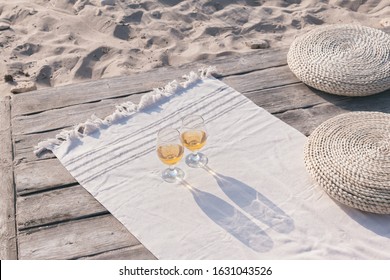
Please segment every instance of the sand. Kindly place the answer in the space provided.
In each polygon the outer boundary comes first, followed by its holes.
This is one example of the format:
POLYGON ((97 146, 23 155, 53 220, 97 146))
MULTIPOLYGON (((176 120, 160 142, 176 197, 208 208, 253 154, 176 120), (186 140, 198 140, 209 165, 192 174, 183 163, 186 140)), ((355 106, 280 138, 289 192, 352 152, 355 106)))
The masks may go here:
POLYGON ((140 72, 163 66, 176 66, 189 62, 237 53, 258 52, 291 44, 295 37, 320 25, 342 23, 357 23, 376 28, 390 27, 390 0, 333 0, 327 1, 301 0, 276 1, 252 0, 156 0, 152 1, 130 0, 0 0, 0 96, 11 95, 12 87, 20 87, 29 90, 63 85, 72 83, 140 72))

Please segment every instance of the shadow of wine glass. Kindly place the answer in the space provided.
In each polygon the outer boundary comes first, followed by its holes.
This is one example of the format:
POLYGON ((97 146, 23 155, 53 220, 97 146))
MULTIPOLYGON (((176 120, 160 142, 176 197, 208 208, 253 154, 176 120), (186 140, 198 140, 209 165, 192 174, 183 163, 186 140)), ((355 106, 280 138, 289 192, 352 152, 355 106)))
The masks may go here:
POLYGON ((193 196, 195 201, 202 211, 212 220, 246 246, 257 252, 263 253, 271 250, 273 246, 273 242, 271 238, 257 225, 237 209, 228 203, 214 195, 210 193, 202 191, 194 187, 184 180, 181 180, 182 184, 188 188, 193 196))
POLYGON ((266 197, 248 185, 234 178, 219 174, 207 166, 202 167, 215 178, 219 186, 224 193, 237 205, 244 211, 256 219, 267 225, 271 228, 280 233, 288 233, 294 230, 294 220, 290 217, 281 209, 266 197))

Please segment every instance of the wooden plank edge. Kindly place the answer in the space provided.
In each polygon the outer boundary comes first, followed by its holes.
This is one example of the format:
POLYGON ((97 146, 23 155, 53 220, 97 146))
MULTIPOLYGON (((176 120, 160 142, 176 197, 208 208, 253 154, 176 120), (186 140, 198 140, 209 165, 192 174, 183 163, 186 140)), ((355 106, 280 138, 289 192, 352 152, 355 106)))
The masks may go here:
POLYGON ((315 128, 325 121, 340 114, 344 113, 360 111, 374 111, 386 113, 390 114, 390 90, 374 95, 362 97, 352 97, 348 99, 343 99, 333 102, 327 102, 290 110, 274 114, 277 117, 291 126, 298 130, 306 136, 309 136, 315 128))
POLYGON ((93 255, 77 258, 77 260, 158 260, 146 247, 141 244, 137 244, 139 245, 130 246, 113 250, 108 251, 93 255))
MULTIPOLYGON (((52 110, 64 109, 67 108, 82 105, 97 103, 104 101, 113 101, 113 105, 115 100, 120 99, 124 99, 130 97, 134 97, 138 95, 142 95, 147 93, 151 91, 153 89, 151 89, 129 93, 128 89, 127 88, 123 88, 123 90, 118 90, 114 92, 110 90, 110 93, 114 93, 112 94, 118 93, 117 95, 107 96, 108 97, 99 98, 91 100, 87 100, 84 102, 79 103, 75 104, 71 104, 62 106, 57 106, 54 108, 52 108, 44 110, 31 112, 32 113, 18 114, 12 115, 12 119, 19 117, 29 116, 33 116, 45 112, 52 110)), ((124 102, 126 101, 121 101, 124 102)))
POLYGON ((17 224, 19 232, 27 230, 33 230, 37 228, 57 225, 62 223, 104 215, 109 213, 90 193, 81 186, 77 184, 77 185, 67 187, 59 189, 47 190, 34 194, 19 196, 17 202, 17 224), (63 203, 63 201, 68 201, 68 203, 63 203))
POLYGON ((112 113, 116 110, 116 106, 126 102, 139 103, 139 102, 143 94, 130 95, 123 97, 113 98, 91 102, 87 102, 61 108, 52 109, 31 115, 15 116, 12 118, 13 136, 24 135, 28 135, 34 133, 45 133, 60 129, 66 129, 84 122, 93 115, 94 115, 100 118, 104 118, 112 113))
POLYGON ((20 259, 58 259, 62 260, 69 259, 75 259, 87 256, 96 255, 100 253, 141 244, 138 239, 127 230, 115 217, 110 214, 63 223, 55 226, 44 227, 37 229, 24 231, 20 233, 18 239, 19 255, 20 259))
POLYGON ((11 121, 11 102, 9 97, 0 100, 0 260, 11 259, 18 259, 16 228, 15 205, 15 192, 13 170, 13 158, 12 135, 10 119, 11 121))
POLYGON ((22 226, 18 228, 18 233, 21 234, 27 233, 28 234, 33 233, 39 231, 43 229, 48 229, 74 222, 85 220, 102 217, 103 216, 112 216, 112 215, 109 211, 104 208, 100 211, 97 210, 96 212, 89 214, 74 216, 70 218, 57 219, 54 217, 53 221, 48 222, 44 222, 40 224, 35 224, 31 226, 27 225, 27 226, 20 225, 22 226))

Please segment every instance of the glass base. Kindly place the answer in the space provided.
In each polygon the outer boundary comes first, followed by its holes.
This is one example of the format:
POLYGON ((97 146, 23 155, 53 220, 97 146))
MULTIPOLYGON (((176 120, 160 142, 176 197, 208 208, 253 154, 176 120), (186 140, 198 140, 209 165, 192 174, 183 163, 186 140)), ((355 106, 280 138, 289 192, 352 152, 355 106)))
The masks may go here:
POLYGON ((201 153, 196 153, 198 154, 190 154, 186 157, 185 161, 187 165, 193 168, 197 168, 206 166, 208 162, 208 160, 207 156, 201 153))
POLYGON ((162 176, 163 180, 169 183, 174 183, 179 181, 183 179, 185 174, 184 171, 179 168, 175 167, 176 168, 169 168, 163 171, 162 176))

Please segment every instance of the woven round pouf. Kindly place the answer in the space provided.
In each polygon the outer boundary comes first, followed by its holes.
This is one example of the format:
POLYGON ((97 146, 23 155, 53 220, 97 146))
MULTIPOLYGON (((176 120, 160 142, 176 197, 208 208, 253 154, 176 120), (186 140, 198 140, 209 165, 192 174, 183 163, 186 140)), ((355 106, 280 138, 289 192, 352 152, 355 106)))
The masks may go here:
POLYGON ((390 35, 376 29, 357 25, 347 25, 333 25, 320 27, 309 32, 295 40, 290 47, 287 57, 287 61, 291 70, 302 82, 319 90, 338 95, 353 96, 366 96, 381 92, 390 89, 390 35))
POLYGON ((309 137, 305 146, 305 164, 308 171, 319 185, 334 199, 348 206, 369 212, 383 214, 390 214, 390 114, 375 112, 354 112, 340 115, 328 120, 315 129, 309 137))

